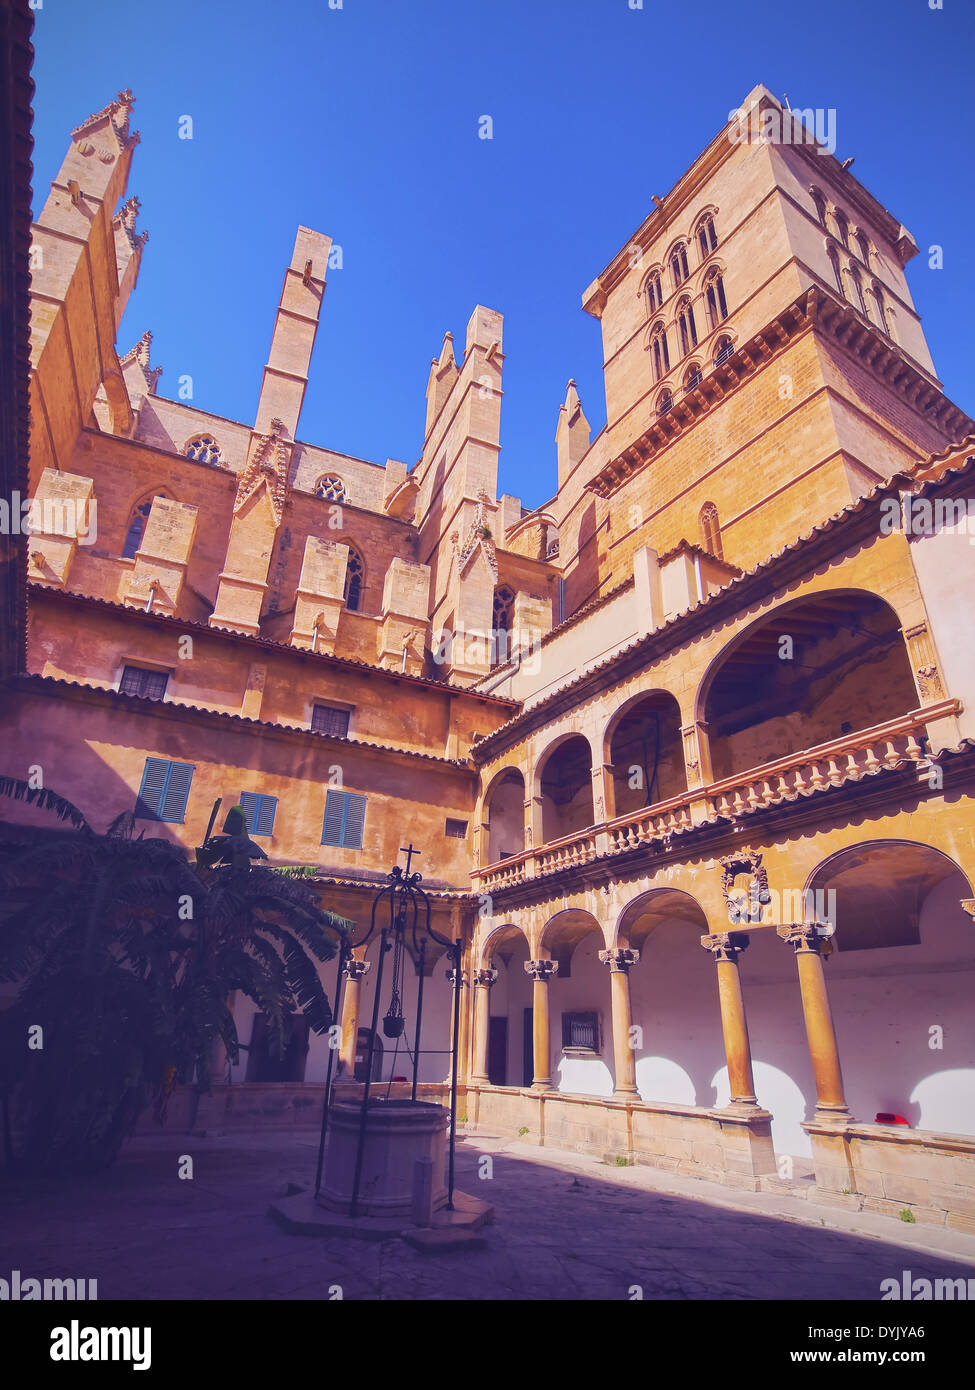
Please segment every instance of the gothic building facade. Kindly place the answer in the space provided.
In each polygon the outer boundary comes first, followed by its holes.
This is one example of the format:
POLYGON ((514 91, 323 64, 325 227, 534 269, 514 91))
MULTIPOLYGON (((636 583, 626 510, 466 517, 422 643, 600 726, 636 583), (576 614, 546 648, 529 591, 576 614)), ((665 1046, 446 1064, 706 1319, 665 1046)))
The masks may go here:
MULTIPOLYGON (((35 768, 100 828, 134 805, 148 832, 199 845, 214 801, 239 802, 273 863, 308 865, 328 907, 359 923, 407 837, 412 839, 442 934, 464 942, 459 1050, 465 1124, 759 1188, 809 1189, 832 1201, 975 1230, 975 800, 975 667, 964 608, 975 577, 968 518, 973 423, 941 390, 904 273, 917 248, 909 232, 761 86, 741 106, 748 119, 772 110, 784 139, 749 140, 729 121, 582 296, 602 328, 607 425, 593 438, 573 381, 557 414, 555 493, 536 510, 497 490, 504 358, 502 314, 477 305, 460 344, 448 333, 429 373, 422 449, 415 461, 366 462, 300 439, 300 413, 326 285, 330 238, 300 226, 284 279, 253 421, 230 421, 163 392, 148 333, 123 353, 115 337, 146 248, 128 178, 136 145, 129 91, 79 125, 32 233, 29 626, 25 669, 6 680, 1 772, 23 777, 35 768)), ((235 1003, 244 1059, 206 1103, 211 1126, 311 1116, 325 1077, 328 1039, 302 1037, 282 1063, 267 1053, 254 1006, 235 1003)), ((372 1006, 373 956, 358 947, 344 979, 337 1085, 355 1085, 372 1006)), ((442 958, 427 960, 428 1039, 420 1074, 430 1095, 444 1084, 451 998, 442 958)), ((406 1072, 406 1054, 387 1050, 380 1076, 406 1072)))

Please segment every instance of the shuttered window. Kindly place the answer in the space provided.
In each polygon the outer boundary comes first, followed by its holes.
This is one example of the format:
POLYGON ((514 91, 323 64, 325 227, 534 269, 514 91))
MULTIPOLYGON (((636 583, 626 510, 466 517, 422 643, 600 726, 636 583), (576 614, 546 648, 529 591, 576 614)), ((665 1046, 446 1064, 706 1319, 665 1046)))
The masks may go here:
POLYGON ((321 844, 354 849, 361 849, 367 797, 358 793, 327 791, 321 844))
POLYGON ((313 708, 311 724, 312 731, 338 737, 347 737, 349 728, 350 713, 348 709, 338 708, 322 704, 315 704, 313 708))
POLYGON ((169 677, 168 673, 150 670, 132 666, 124 666, 119 687, 119 693, 153 699, 162 699, 165 694, 169 677))
POLYGON ((277 798, 269 795, 240 792, 240 804, 243 809, 248 833, 253 836, 272 836, 277 803, 277 798))
POLYGON ((138 818, 174 823, 183 823, 195 765, 185 764, 147 757, 135 812, 138 818))

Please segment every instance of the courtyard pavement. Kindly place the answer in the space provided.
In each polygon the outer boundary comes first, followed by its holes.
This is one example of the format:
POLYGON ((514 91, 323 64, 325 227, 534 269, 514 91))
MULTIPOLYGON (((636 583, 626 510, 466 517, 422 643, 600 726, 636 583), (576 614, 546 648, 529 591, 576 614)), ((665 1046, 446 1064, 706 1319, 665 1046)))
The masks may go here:
POLYGON ((267 1205, 293 1185, 313 1186, 318 1137, 305 1133, 194 1137, 164 1132, 132 1140, 114 1170, 62 1184, 36 1180, 0 1187, 0 1276, 97 1278, 99 1299, 199 1299, 508 1300, 879 1299, 881 1281, 909 1269, 915 1278, 975 1278, 975 1237, 937 1227, 901 1224, 886 1217, 840 1210, 788 1195, 743 1193, 644 1167, 612 1168, 591 1158, 484 1136, 458 1144, 458 1187, 494 1203, 495 1222, 483 1230, 484 1249, 425 1255, 396 1238, 379 1243, 290 1235, 269 1219, 267 1205), (193 1159, 193 1178, 177 1176, 185 1155, 193 1159))

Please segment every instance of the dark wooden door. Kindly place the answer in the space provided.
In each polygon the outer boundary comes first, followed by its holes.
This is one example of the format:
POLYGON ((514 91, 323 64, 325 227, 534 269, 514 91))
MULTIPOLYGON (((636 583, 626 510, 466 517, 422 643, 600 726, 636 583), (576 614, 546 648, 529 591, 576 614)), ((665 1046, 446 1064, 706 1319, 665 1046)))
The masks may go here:
POLYGON ((507 1085, 507 1067, 508 1021, 506 1016, 492 1016, 489 1020, 488 1063, 488 1075, 490 1084, 498 1086, 507 1085))
POLYGON ((531 1086, 534 1079, 534 1050, 533 1027, 533 1008, 527 1006, 524 1010, 523 1039, 523 1050, 524 1086, 531 1086))

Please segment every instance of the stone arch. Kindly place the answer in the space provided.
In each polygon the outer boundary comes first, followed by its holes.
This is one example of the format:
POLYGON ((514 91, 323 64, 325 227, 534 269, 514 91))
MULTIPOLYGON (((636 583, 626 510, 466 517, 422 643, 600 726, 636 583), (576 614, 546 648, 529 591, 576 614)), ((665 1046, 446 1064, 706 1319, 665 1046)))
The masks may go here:
POLYGON ((483 793, 480 804, 479 819, 481 839, 479 861, 484 866, 500 862, 525 850, 525 813, 526 787, 524 774, 518 766, 509 764, 495 772, 483 793))
POLYGON ((714 781, 856 731, 846 715, 860 715, 860 728, 869 728, 905 714, 918 707, 919 699, 898 613, 886 599, 860 589, 827 589, 776 605, 744 628, 715 655, 702 676, 695 698, 695 718, 707 727, 714 781))
POLYGON ((613 946, 638 951, 639 959, 630 969, 629 978, 636 1084, 643 1101, 679 1105, 711 1107, 719 1102, 726 1067, 714 963, 699 941, 711 931, 704 907, 690 891, 663 884, 638 894, 621 910, 613 929, 613 946))
POLYGON ((540 824, 536 828, 543 844, 588 828, 594 822, 592 775, 593 763, 593 748, 587 736, 575 730, 568 730, 549 743, 535 761, 532 776, 532 795, 537 805, 540 824))
POLYGON ((613 1026, 609 974, 599 955, 606 946, 604 929, 593 913, 581 908, 563 908, 547 920, 539 936, 538 957, 554 959, 558 968, 548 984, 551 1044, 555 1063, 553 1077, 560 1092, 596 1096, 612 1096, 614 1089, 613 1064, 613 1026))
POLYGON ((606 811, 607 819, 630 813, 680 794, 688 789, 681 731, 681 711, 676 697, 663 689, 649 689, 634 694, 615 710, 607 723, 602 740, 602 763, 609 771, 605 783, 610 804, 606 811))

